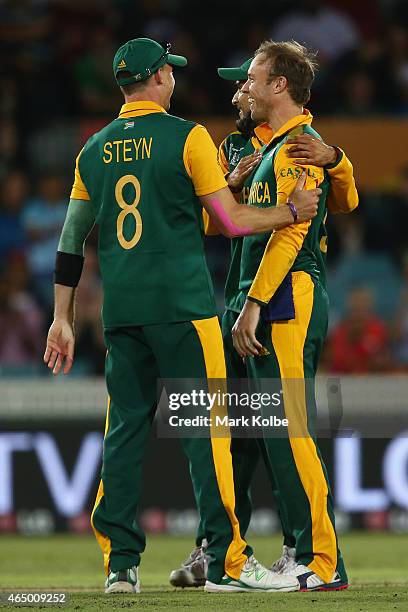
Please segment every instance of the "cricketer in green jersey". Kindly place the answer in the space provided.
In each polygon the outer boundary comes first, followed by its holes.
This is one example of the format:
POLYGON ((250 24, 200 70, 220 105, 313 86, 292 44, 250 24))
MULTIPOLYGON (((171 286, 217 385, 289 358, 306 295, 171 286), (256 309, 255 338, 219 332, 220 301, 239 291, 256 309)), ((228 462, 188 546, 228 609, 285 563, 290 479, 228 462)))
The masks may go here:
MULTIPOLYGON (((171 66, 184 66, 188 61, 149 39, 135 39, 120 47, 113 61, 114 75, 126 99, 118 118, 90 138, 77 158, 74 184, 56 259, 54 320, 49 331, 44 359, 54 373, 69 372, 74 360, 74 293, 82 271, 84 241, 95 222, 99 227, 98 253, 104 293, 102 320, 107 348, 106 377, 109 399, 105 433, 101 481, 91 521, 104 556, 107 593, 140 591, 138 569, 146 538, 136 518, 142 478, 141 464, 156 405, 156 383, 159 378, 208 379, 225 379, 226 371, 221 332, 215 312, 215 300, 203 250, 202 205, 211 214, 222 231, 230 237, 277 229, 292 223, 314 217, 321 189, 303 190, 304 174, 295 186, 291 205, 268 211, 240 206, 231 195, 217 161, 217 150, 204 127, 167 114, 175 82, 171 66)), ((182 444, 188 458, 196 500, 209 535, 209 590, 241 590, 286 591, 299 589, 298 579, 280 577, 262 567, 241 535, 236 515, 230 436, 211 437, 182 439, 182 444)))
MULTIPOLYGON (((220 145, 218 158, 231 189, 240 194, 240 203, 247 203, 251 182, 251 174, 259 163, 260 156, 255 153, 272 138, 273 132, 266 123, 255 130, 256 124, 251 118, 247 93, 241 92, 247 77, 247 72, 253 58, 236 68, 221 68, 217 70, 221 77, 236 82, 237 89, 231 102, 238 109, 237 131, 228 135, 220 145)), ((236 511, 241 527, 241 533, 245 536, 251 517, 250 483, 261 455, 264 461, 279 514, 284 538, 282 556, 272 564, 271 570, 282 572, 295 565, 295 536, 292 532, 285 509, 280 502, 279 492, 269 463, 263 439, 246 439, 234 438, 231 445, 236 495, 236 511)), ((331 179, 328 203, 329 211, 334 214, 351 212, 358 205, 358 197, 353 176, 353 167, 345 154, 338 148, 327 145, 320 139, 307 135, 298 135, 286 141, 292 145, 288 152, 289 157, 300 163, 324 167, 331 179)), ((241 310, 240 271, 243 238, 232 238, 231 243, 231 259, 225 287, 225 311, 222 321, 222 329, 227 368, 228 378, 247 378, 246 365, 233 347, 231 332, 241 310)), ((182 566, 170 574, 170 581, 173 586, 196 587, 204 584, 206 576, 206 539, 202 521, 200 521, 196 539, 196 547, 182 566)), ((322 262, 327 250, 327 233, 323 223, 321 227, 320 243, 322 262)), ((208 215, 204 214, 207 235, 217 233, 208 215)))
POLYGON ((248 203, 256 207, 276 207, 285 201, 285 194, 301 171, 307 170, 307 184, 322 187, 318 214, 312 221, 299 225, 299 231, 280 231, 255 238, 245 238, 242 251, 240 281, 242 311, 233 329, 233 342, 239 354, 247 360, 248 371, 253 380, 253 388, 259 390, 266 379, 280 379, 283 391, 284 413, 289 422, 288 437, 265 438, 269 460, 292 531, 296 536, 296 563, 284 573, 298 577, 302 590, 337 590, 347 588, 348 583, 343 561, 338 548, 334 522, 333 502, 324 465, 317 446, 313 428, 316 411, 313 386, 319 358, 327 328, 328 300, 322 273, 322 227, 325 221, 330 178, 327 171, 312 165, 296 165, 288 157, 287 137, 299 133, 320 137, 310 126, 313 117, 303 107, 309 98, 315 70, 313 59, 305 48, 296 43, 276 43, 269 41, 261 44, 248 71, 248 80, 243 89, 249 96, 252 118, 256 121, 267 121, 273 130, 273 137, 263 150, 262 160, 253 175, 248 203), (279 299, 287 315, 276 317, 271 314, 271 304, 279 299), (269 315, 260 320, 261 307, 269 315))

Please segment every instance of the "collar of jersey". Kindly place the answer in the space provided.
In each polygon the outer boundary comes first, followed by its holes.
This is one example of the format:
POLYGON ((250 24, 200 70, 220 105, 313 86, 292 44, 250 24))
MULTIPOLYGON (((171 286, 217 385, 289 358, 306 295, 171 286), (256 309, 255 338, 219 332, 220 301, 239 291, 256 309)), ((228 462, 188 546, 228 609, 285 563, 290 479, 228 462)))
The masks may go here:
MULTIPOLYGON (((282 137, 286 133, 298 126, 303 125, 312 124, 313 117, 308 109, 304 109, 302 115, 297 115, 293 117, 277 130, 266 142, 271 142, 276 139, 282 137)), ((254 129, 255 132, 259 139, 265 142, 264 138, 262 136, 265 132, 265 124, 262 124, 254 129)), ((268 126, 270 131, 272 129, 268 126)))
POLYGON ((259 141, 264 145, 270 142, 273 136, 273 132, 270 126, 266 123, 262 123, 254 129, 255 134, 255 138, 251 139, 256 149, 257 148, 253 140, 259 141))
POLYGON ((127 118, 141 116, 154 113, 166 113, 165 109, 156 103, 151 101, 136 101, 134 102, 126 103, 122 105, 121 110, 119 114, 119 118, 127 118))

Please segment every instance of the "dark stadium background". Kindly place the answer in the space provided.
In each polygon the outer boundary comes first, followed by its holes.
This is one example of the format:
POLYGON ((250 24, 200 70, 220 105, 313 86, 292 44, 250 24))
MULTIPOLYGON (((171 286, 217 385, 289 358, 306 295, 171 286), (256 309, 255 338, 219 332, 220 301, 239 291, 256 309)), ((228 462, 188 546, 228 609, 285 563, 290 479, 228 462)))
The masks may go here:
MULTIPOLYGON (((349 217, 329 218, 328 280, 331 303, 331 323, 320 375, 352 382, 364 419, 381 410, 386 419, 392 401, 393 417, 398 423, 407 406, 408 319, 408 3, 389 0, 321 2, 309 1, 191 2, 180 0, 0 0, 0 445, 0 532, 49 533, 55 530, 88 531, 88 518, 98 479, 99 463, 95 458, 100 445, 105 407, 102 376, 105 355, 99 319, 101 296, 95 252, 96 233, 89 241, 85 271, 78 293, 76 361, 68 383, 52 381, 41 359, 52 311, 52 276, 54 255, 67 204, 76 155, 89 135, 117 115, 122 99, 112 77, 111 60, 117 47, 131 37, 146 36, 172 43, 174 52, 188 56, 188 68, 176 71, 176 89, 170 111, 206 124, 217 143, 234 127, 233 86, 217 78, 216 67, 236 65, 248 58, 261 40, 292 31, 295 38, 317 49, 320 69, 309 107, 317 119, 316 125, 326 141, 344 148, 353 162, 360 195, 360 208, 349 217), (373 378, 383 381, 384 393, 375 401, 363 402, 373 378), (69 397, 80 388, 75 414, 69 397), (80 463, 82 448, 91 455, 80 463), (45 396, 52 385, 53 399, 45 396)), ((340 524, 345 530, 351 526, 408 531, 408 453, 403 424, 397 437, 363 439, 349 446, 328 438, 321 443, 333 477, 340 524), (361 477, 350 489, 339 489, 339 479, 358 472, 361 477)), ((145 465, 146 474, 142 508, 144 524, 149 531, 179 533, 194 529, 193 498, 186 465, 176 440, 157 440, 154 432, 145 465)), ((260 468, 254 483, 255 531, 265 533, 277 528, 269 488, 260 468)), ((228 262, 228 242, 221 237, 207 240, 209 262, 222 312, 222 289, 228 262)))

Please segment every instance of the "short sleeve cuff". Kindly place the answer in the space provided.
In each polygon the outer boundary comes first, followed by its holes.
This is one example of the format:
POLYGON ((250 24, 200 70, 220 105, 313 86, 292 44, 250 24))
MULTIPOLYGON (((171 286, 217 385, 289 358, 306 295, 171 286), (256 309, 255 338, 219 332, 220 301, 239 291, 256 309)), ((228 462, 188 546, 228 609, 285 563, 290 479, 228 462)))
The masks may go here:
POLYGON ((197 196, 205 196, 215 192, 226 187, 228 187, 228 185, 225 179, 222 179, 209 186, 205 188, 197 189, 195 192, 197 196))
POLYGON ((70 196, 71 199, 81 200, 90 201, 90 197, 87 191, 82 190, 77 187, 73 186, 70 196))

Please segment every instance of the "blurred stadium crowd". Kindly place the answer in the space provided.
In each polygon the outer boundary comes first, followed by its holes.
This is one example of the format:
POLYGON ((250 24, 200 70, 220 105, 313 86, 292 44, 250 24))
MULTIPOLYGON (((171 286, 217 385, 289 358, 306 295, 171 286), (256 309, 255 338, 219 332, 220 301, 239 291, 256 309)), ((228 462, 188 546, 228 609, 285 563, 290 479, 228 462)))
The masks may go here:
MULTIPOLYGON (((172 112, 190 117, 231 116, 231 88, 217 77, 215 67, 241 64, 265 37, 280 40, 294 38, 317 50, 320 67, 310 108, 318 116, 368 117, 382 115, 408 117, 408 3, 404 1, 341 0, 330 2, 303 0, 295 3, 285 0, 217 3, 209 0, 204 4, 181 0, 0 0, 0 46, 2 53, 0 83, 0 375, 37 375, 46 372, 41 362, 46 330, 52 314, 52 279, 56 247, 65 215, 75 155, 78 151, 78 125, 84 125, 80 140, 116 115, 123 100, 112 76, 112 59, 117 46, 128 39, 141 35, 172 42, 174 51, 187 55, 189 62, 188 74, 179 70, 172 112)), ((332 319, 323 369, 338 373, 405 372, 408 368, 408 166, 385 188, 361 194, 361 205, 357 213, 329 221, 329 291, 332 303, 332 319)), ((86 262, 78 293, 76 375, 102 374, 104 364, 104 348, 99 319, 101 297, 95 248, 97 236, 93 234, 88 242, 86 262)), ((229 258, 227 240, 208 239, 209 259, 222 309, 222 289, 229 258)))

